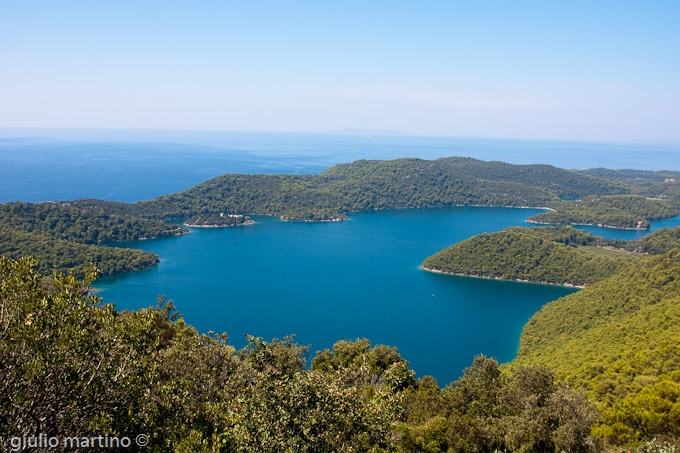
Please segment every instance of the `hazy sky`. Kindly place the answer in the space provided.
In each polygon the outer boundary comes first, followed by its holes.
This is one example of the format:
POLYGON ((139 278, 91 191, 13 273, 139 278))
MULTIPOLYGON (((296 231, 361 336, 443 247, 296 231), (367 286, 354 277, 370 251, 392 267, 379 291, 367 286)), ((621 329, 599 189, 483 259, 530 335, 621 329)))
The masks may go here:
POLYGON ((438 1, 168 1, 118 0, 60 1, 0 0, 0 126, 217 129, 328 132, 349 129, 390 130, 410 133, 460 136, 622 141, 680 140, 680 1, 438 1))

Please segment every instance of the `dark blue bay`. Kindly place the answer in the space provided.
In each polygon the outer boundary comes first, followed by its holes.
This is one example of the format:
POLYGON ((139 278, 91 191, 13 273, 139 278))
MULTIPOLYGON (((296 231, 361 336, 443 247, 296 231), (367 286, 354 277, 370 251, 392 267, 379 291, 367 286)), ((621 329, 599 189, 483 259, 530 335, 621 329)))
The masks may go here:
POLYGON ((115 303, 119 309, 135 309, 152 305, 158 294, 164 294, 173 300, 188 322, 201 331, 226 331, 235 347, 244 346, 246 333, 270 339, 296 333, 299 343, 312 345, 312 354, 342 339, 368 338, 374 342, 396 346, 420 375, 431 374, 444 384, 456 378, 477 354, 486 354, 507 362, 515 357, 522 326, 543 304, 574 291, 559 287, 448 276, 422 271, 419 266, 423 259, 449 245, 478 233, 496 231, 512 225, 522 225, 526 217, 540 211, 523 209, 459 207, 421 210, 394 210, 353 214, 348 222, 326 223, 290 223, 259 216, 255 226, 223 229, 193 229, 192 234, 181 237, 123 244, 157 252, 163 260, 156 268, 100 279, 95 284, 106 302, 115 303))

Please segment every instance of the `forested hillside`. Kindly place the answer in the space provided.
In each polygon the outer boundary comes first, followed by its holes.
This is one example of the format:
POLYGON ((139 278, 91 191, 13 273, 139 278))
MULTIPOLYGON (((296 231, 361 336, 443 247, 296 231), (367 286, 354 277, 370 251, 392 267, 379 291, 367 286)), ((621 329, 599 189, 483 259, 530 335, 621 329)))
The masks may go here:
POLYGON ((629 188, 630 192, 636 194, 646 197, 680 199, 680 172, 664 170, 660 171, 649 171, 628 169, 620 170, 613 170, 602 168, 597 168, 578 171, 579 174, 588 175, 604 179, 621 184, 629 188))
POLYGON ((63 239, 88 244, 100 244, 156 237, 173 236, 185 233, 186 230, 177 225, 171 225, 165 222, 136 217, 112 214, 102 209, 83 209, 72 206, 69 202, 53 203, 25 203, 18 202, 0 204, 0 227, 43 235, 53 239, 63 239))
POLYGON ((665 228, 646 235, 640 239, 629 241, 625 243, 621 243, 622 246, 631 251, 652 255, 663 254, 674 248, 680 248, 680 226, 673 228, 665 228))
POLYGON ((581 223, 604 224, 616 227, 646 228, 652 220, 678 215, 680 194, 668 189, 674 184, 664 182, 658 174, 642 185, 638 179, 620 177, 616 171, 601 171, 596 174, 564 170, 547 165, 517 165, 500 162, 486 162, 470 158, 450 157, 430 161, 421 159, 408 158, 385 161, 360 160, 352 163, 336 165, 318 175, 261 175, 225 174, 181 192, 130 205, 84 200, 75 201, 78 206, 103 208, 108 212, 158 218, 173 218, 215 214, 219 212, 276 215, 284 219, 306 221, 344 219, 349 212, 393 208, 461 205, 549 207, 559 212, 541 214, 534 220, 549 223, 581 223), (656 197, 660 200, 649 200, 645 197, 656 197), (560 201, 573 198, 580 200, 560 201))
POLYGON ((400 159, 389 161, 361 161, 337 165, 317 175, 223 175, 182 192, 139 203, 137 207, 144 215, 162 217, 182 217, 200 213, 224 212, 277 215, 289 220, 319 220, 344 217, 348 212, 389 208, 461 205, 510 206, 546 206, 562 197, 582 196, 594 194, 627 193, 625 187, 617 183, 544 165, 515 165, 498 162, 485 162, 467 158, 450 157, 430 161, 419 159, 400 159))
POLYGON ((96 264, 104 275, 140 269, 159 263, 159 259, 155 254, 132 249, 125 249, 97 246, 105 243, 125 241, 154 237, 172 236, 185 233, 185 229, 156 220, 137 219, 133 217, 108 214, 100 209, 80 209, 67 204, 47 203, 34 204, 17 202, 0 204, 0 256, 16 259, 27 256, 35 256, 39 270, 45 274, 72 270, 81 277, 85 269, 92 263, 96 264))
POLYGON ((106 275, 141 269, 157 264, 160 258, 152 252, 145 252, 141 250, 112 247, 97 246, 80 242, 51 238, 47 235, 37 234, 3 228, 0 232, 0 255, 8 258, 17 259, 30 256, 36 259, 37 267, 44 275, 52 275, 58 272, 66 272, 71 271, 82 277, 88 267, 92 264, 96 264, 102 275, 106 275))
POLYGON ((523 331, 519 353, 513 365, 536 365, 549 367, 556 370, 558 378, 577 388, 585 389, 603 410, 602 421, 594 432, 614 445, 659 436, 680 437, 680 249, 675 249, 663 255, 639 259, 635 266, 583 290, 548 304, 532 317, 523 331))

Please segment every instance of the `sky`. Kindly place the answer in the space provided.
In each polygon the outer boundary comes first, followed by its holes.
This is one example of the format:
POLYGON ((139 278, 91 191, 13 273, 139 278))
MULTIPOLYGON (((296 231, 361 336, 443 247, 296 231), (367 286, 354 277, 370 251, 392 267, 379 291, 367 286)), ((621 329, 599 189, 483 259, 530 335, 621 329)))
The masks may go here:
POLYGON ((637 142, 679 141, 680 129, 680 1, 522 1, 350 1, 270 1, 0 0, 0 127, 138 128, 310 132, 379 131, 410 134, 473 137, 637 142))

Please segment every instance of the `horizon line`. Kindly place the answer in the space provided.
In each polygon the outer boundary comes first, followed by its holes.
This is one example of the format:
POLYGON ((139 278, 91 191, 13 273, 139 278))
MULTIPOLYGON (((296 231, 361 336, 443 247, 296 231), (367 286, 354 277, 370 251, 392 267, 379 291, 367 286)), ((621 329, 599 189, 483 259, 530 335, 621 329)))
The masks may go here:
MULTIPOLYGON (((680 138, 655 138, 630 140, 569 138, 508 137, 490 136, 476 136, 416 133, 398 130, 343 127, 335 130, 322 130, 312 131, 288 130, 233 129, 191 128, 132 127, 103 127, 81 126, 8 126, 0 125, 0 133, 14 130, 57 131, 96 131, 121 132, 125 131, 146 132, 194 132, 217 133, 279 134, 302 135, 332 135, 351 136, 371 138, 375 137, 433 138, 475 140, 514 141, 555 142, 585 143, 653 145, 680 146, 680 138)), ((1 138, 15 138, 6 136, 1 138)))

